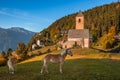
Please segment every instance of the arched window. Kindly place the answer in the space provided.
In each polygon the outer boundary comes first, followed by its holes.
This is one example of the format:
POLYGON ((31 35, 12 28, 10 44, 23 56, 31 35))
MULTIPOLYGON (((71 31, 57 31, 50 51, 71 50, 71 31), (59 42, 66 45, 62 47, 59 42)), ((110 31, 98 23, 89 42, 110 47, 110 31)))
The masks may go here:
POLYGON ((78 23, 82 22, 81 21, 81 19, 78 19, 78 23))

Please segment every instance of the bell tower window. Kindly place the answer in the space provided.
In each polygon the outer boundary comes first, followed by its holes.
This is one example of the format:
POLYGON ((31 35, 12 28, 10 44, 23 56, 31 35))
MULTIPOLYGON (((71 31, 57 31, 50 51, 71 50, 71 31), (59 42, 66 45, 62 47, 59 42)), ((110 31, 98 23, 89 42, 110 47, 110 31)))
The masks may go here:
POLYGON ((81 21, 81 19, 78 19, 78 23, 82 22, 81 21))

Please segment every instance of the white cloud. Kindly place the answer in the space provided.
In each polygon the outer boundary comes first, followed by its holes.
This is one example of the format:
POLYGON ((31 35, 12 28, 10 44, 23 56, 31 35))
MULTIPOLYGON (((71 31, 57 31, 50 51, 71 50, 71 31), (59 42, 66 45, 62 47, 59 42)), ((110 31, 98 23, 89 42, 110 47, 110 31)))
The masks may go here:
POLYGON ((40 14, 39 16, 35 15, 31 15, 30 13, 17 9, 5 8, 0 8, 0 14, 12 17, 20 19, 31 20, 29 21, 37 22, 41 21, 42 22, 49 22, 53 21, 53 20, 46 18, 40 17, 40 14))
POLYGON ((5 8, 0 8, 0 15, 4 15, 12 18, 16 18, 15 21, 17 19, 16 23, 11 22, 11 23, 8 24, 11 25, 12 24, 14 26, 19 26, 20 28, 20 26, 29 30, 34 31, 39 31, 46 27, 50 24, 52 24, 50 23, 54 21, 54 20, 42 17, 41 15, 37 15, 31 14, 27 12, 17 9, 5 8))
POLYGON ((13 9, 5 8, 1 8, 0 10, 0 14, 12 17, 22 19, 31 19, 30 15, 26 12, 18 10, 19 9, 13 9))

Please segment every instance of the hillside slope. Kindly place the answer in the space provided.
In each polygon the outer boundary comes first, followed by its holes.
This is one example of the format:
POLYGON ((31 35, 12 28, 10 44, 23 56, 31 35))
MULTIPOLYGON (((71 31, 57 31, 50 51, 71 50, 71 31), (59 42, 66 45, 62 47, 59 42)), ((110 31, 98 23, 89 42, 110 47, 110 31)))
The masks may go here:
MULTIPOLYGON (((107 59, 120 60, 120 54, 107 53, 97 50, 93 49, 89 49, 83 48, 85 49, 80 48, 78 49, 72 49, 73 56, 69 56, 69 55, 65 58, 68 59, 107 59)), ((20 63, 20 64, 25 63, 36 61, 41 61, 44 57, 45 56, 48 54, 58 54, 62 51, 64 50, 55 50, 55 46, 47 46, 47 47, 36 50, 33 51, 28 53, 28 55, 37 55, 37 56, 35 56, 29 59, 25 60, 21 62, 20 63), (47 51, 47 53, 45 52, 49 49, 52 51, 48 53, 47 51), (38 55, 37 54, 40 52, 43 54, 38 55)))
MULTIPOLYGON (((97 7, 96 7, 92 9, 86 10, 88 11, 83 12, 85 19, 85 28, 91 29, 90 30, 90 31, 93 36, 93 40, 96 41, 102 36, 106 33, 108 33, 108 29, 112 26, 114 26, 116 30, 116 34, 119 34, 120 28, 120 2, 116 2, 118 3, 113 3, 104 5, 97 7)), ((33 36, 35 37, 31 40, 33 41, 37 38, 39 37, 40 38, 46 37, 50 38, 53 42, 56 42, 62 39, 62 40, 67 38, 66 35, 61 36, 60 33, 60 32, 66 30, 64 31, 68 31, 70 29, 74 29, 75 27, 75 18, 77 13, 72 13, 74 14, 71 14, 67 16, 65 16, 57 20, 53 23, 46 29, 45 28, 42 32, 41 31, 42 35, 33 36), (47 36, 45 35, 50 34, 47 36)))

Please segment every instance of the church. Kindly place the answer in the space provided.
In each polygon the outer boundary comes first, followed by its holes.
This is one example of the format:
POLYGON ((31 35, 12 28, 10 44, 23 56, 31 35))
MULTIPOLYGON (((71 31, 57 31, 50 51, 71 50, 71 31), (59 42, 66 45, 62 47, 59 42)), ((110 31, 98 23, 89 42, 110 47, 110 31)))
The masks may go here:
POLYGON ((76 28, 74 29, 70 29, 68 32, 68 37, 67 41, 62 44, 62 47, 65 48, 69 48, 74 47, 72 46, 76 44, 82 47, 83 48, 89 48, 91 46, 92 42, 92 37, 89 31, 89 29, 85 29, 84 26, 84 14, 83 16, 82 12, 79 12, 76 17, 76 28))

